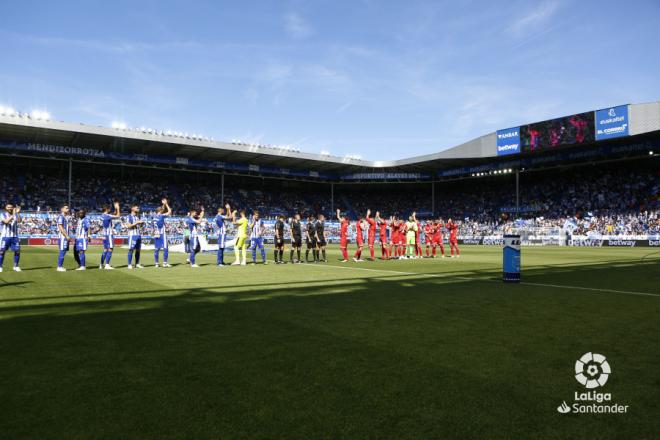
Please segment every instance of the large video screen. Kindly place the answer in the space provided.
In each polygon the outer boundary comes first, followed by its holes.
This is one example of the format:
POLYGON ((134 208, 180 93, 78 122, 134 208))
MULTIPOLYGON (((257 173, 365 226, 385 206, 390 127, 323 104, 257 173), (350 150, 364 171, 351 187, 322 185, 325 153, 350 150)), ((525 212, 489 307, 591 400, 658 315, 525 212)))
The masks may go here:
POLYGON ((560 118, 527 125, 520 127, 520 139, 522 152, 530 152, 543 151, 566 145, 581 144, 593 142, 595 138, 594 131, 594 112, 585 112, 585 113, 568 116, 560 118))

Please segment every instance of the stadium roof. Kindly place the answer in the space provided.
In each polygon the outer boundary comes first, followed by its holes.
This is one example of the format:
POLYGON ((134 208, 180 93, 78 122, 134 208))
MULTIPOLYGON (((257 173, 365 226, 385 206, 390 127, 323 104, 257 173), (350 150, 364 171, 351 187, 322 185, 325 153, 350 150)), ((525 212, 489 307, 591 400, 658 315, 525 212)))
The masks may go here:
MULTIPOLYGON (((26 116, 0 114, 0 139, 33 143, 116 151, 124 153, 179 156, 189 158, 277 167, 315 170, 323 172, 362 172, 367 171, 430 172, 446 167, 478 162, 482 159, 497 157, 496 133, 491 133, 437 153, 390 161, 372 161, 346 157, 340 157, 294 151, 288 149, 258 145, 250 145, 197 138, 174 136, 151 130, 121 129, 36 119, 26 116)), ((630 136, 660 130, 660 101, 651 103, 630 105, 630 136)))

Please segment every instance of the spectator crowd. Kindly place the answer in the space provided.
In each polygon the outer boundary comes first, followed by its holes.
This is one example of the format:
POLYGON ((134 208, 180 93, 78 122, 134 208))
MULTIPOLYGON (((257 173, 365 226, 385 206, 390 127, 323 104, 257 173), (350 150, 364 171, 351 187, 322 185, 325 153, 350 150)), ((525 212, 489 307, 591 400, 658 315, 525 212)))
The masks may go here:
MULTIPOLYGON (((168 233, 173 236, 184 234, 186 213, 193 207, 206 206, 207 217, 215 216, 215 208, 227 202, 248 212, 259 211, 262 218, 272 220, 279 216, 288 218, 299 212, 304 218, 309 214, 323 214, 327 217, 330 236, 336 235, 338 226, 331 208, 338 207, 354 220, 370 209, 374 212, 380 210, 383 217, 394 215, 405 218, 414 211, 421 218, 452 218, 459 224, 461 236, 485 236, 500 235, 508 230, 557 230, 569 226, 574 234, 624 235, 660 235, 660 178, 652 168, 638 170, 631 166, 593 166, 560 171, 520 173, 519 210, 515 212, 515 185, 503 177, 442 182, 435 185, 435 201, 431 194, 430 185, 412 184, 337 185, 333 202, 330 198, 330 191, 320 191, 318 186, 300 183, 296 188, 274 183, 241 188, 229 185, 223 190, 218 182, 206 180, 178 183, 161 179, 91 175, 73 182, 71 190, 71 209, 85 208, 88 212, 94 236, 100 229, 99 213, 104 205, 119 199, 124 214, 132 204, 138 204, 148 219, 163 197, 168 197, 175 213, 167 223, 168 233)), ((68 198, 68 180, 45 173, 10 173, 0 176, 0 200, 21 205, 24 214, 20 229, 21 235, 56 235, 55 219, 60 207, 68 198)), ((271 234, 272 222, 267 222, 267 235, 271 234)), ((213 232, 212 222, 208 222, 209 233, 213 232)))

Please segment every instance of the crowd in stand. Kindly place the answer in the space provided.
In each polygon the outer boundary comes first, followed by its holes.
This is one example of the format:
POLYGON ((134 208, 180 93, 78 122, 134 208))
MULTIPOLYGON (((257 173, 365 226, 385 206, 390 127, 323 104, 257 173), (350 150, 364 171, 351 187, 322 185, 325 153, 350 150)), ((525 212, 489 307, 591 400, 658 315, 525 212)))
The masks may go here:
MULTIPOLYGON (((639 170, 611 167, 580 168, 550 173, 522 173, 520 179, 520 209, 517 215, 510 210, 515 204, 515 186, 511 178, 473 179, 435 184, 435 204, 432 199, 430 185, 345 185, 336 191, 333 207, 339 207, 355 220, 368 209, 381 209, 385 216, 395 215, 405 217, 415 210, 421 219, 433 217, 453 218, 459 222, 461 236, 498 235, 511 228, 525 229, 562 228, 570 221, 576 234, 630 235, 660 234, 660 178, 654 169, 639 170)), ((180 235, 184 229, 183 218, 191 207, 203 205, 210 212, 220 204, 223 193, 219 183, 177 183, 154 179, 121 178, 90 175, 74 180, 71 193, 72 209, 85 208, 91 214, 92 234, 100 229, 100 224, 93 214, 101 211, 103 205, 113 200, 120 200, 124 211, 133 203, 141 204, 142 212, 149 215, 163 195, 171 200, 175 215, 167 224, 171 235, 180 235)), ((0 200, 21 205, 23 211, 44 214, 31 217, 26 215, 21 226, 21 235, 55 234, 54 219, 60 205, 68 199, 68 180, 45 173, 26 173, 5 173, 0 179, 0 200)), ((289 189, 281 186, 240 189, 229 185, 224 189, 224 201, 251 212, 257 210, 265 220, 281 215, 288 218, 298 212, 303 215, 324 213, 329 220, 334 218, 329 192, 302 186, 289 189)))

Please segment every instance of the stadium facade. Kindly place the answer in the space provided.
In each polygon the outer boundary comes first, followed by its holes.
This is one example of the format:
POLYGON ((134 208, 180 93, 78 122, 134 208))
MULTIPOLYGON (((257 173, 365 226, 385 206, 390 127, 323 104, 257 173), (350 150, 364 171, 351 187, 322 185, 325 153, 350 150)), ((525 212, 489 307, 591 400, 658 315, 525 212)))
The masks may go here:
POLYGON ((490 133, 438 153, 390 161, 373 161, 300 152, 260 145, 249 145, 167 134, 163 130, 141 129, 116 129, 55 121, 35 120, 28 115, 0 114, 0 155, 19 157, 36 157, 123 165, 158 166, 184 170, 308 179, 337 183, 348 181, 430 181, 452 176, 471 177, 477 173, 568 161, 579 161, 581 157, 608 159, 638 150, 642 155, 651 151, 660 137, 660 102, 618 106, 521 126, 490 133), (580 135, 570 134, 572 118, 581 117, 580 135), (543 155, 543 160, 533 160, 543 155))

